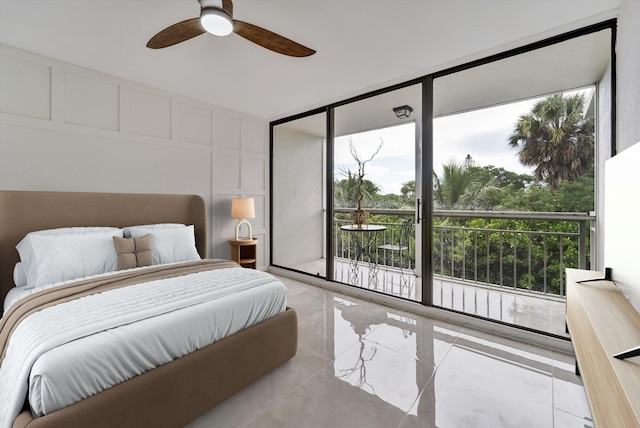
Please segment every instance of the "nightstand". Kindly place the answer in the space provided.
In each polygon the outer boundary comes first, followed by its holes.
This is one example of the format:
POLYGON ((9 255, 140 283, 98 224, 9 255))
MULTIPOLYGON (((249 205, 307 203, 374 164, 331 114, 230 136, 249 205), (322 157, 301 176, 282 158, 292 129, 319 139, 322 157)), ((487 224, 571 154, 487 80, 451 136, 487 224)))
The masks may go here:
POLYGON ((228 240, 231 248, 231 260, 239 263, 242 267, 256 269, 256 259, 258 238, 254 238, 251 240, 236 240, 232 238, 228 240))

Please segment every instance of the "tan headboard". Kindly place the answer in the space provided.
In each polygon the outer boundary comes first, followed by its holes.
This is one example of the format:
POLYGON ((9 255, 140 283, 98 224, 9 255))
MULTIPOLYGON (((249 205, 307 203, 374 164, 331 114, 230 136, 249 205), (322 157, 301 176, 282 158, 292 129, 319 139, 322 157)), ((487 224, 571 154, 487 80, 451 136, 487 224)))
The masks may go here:
POLYGON ((181 223, 194 225, 197 251, 203 258, 207 257, 208 239, 206 204, 202 197, 194 195, 127 194, 111 193, 16 191, 0 191, 0 304, 13 285, 13 267, 20 260, 15 246, 30 231, 63 227, 84 226, 105 226, 122 227, 141 224, 164 223, 181 223))

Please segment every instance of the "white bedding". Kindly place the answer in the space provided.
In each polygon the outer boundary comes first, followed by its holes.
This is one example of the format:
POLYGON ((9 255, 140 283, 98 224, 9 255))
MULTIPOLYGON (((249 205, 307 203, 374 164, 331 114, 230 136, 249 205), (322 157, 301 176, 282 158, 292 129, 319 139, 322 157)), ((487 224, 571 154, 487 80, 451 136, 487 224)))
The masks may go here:
MULTIPOLYGON (((105 277, 126 271, 133 271, 135 270, 140 271, 153 268, 155 266, 151 266, 139 267, 126 270, 114 271, 87 276, 82 278, 78 278, 70 280, 56 282, 39 287, 30 288, 22 287, 15 287, 10 290, 5 298, 3 306, 3 314, 7 312, 8 308, 14 303, 23 298, 40 291, 72 283, 76 281, 96 278, 105 277)), ((173 265, 178 263, 169 263, 165 265, 173 265)))
POLYGON ((34 415, 47 414, 153 368, 196 350, 284 311, 286 307, 286 289, 282 283, 266 273, 242 268, 226 268, 155 281, 101 293, 47 308, 30 316, 21 323, 12 336, 0 374, 0 427, 9 427, 22 407, 27 390, 27 377, 30 385, 29 399, 34 415))

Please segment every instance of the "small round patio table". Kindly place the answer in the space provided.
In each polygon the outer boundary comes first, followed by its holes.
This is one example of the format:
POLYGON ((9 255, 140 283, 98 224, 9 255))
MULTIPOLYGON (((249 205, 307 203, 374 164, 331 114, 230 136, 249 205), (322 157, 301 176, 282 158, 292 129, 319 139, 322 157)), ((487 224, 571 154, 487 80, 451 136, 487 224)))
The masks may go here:
POLYGON ((376 290, 379 284, 377 259, 371 249, 376 248, 377 238, 377 233, 386 230, 387 226, 365 224, 361 225, 351 224, 340 226, 340 229, 350 234, 350 246, 355 250, 350 259, 349 280, 351 285, 359 286, 358 281, 360 277, 360 263, 364 261, 364 256, 367 255, 368 271, 368 288, 375 287, 376 290))

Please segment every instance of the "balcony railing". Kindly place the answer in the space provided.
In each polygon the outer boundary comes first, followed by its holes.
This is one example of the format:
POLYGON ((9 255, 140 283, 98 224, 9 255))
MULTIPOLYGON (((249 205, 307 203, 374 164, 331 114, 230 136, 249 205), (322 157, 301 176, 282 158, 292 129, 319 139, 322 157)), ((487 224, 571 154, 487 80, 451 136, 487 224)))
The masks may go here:
MULTIPOLYGON (((565 268, 569 267, 585 269, 589 268, 593 242, 589 234, 596 217, 581 213, 499 212, 489 211, 456 211, 434 210, 433 241, 432 254, 433 274, 444 279, 559 298, 565 297, 565 268)), ((337 209, 334 224, 334 254, 337 259, 353 260, 358 247, 368 249, 359 253, 359 263, 386 272, 401 270, 402 275, 413 274, 416 267, 414 216, 414 210, 369 210, 371 217, 369 224, 383 225, 387 228, 368 237, 363 234, 355 237, 339 227, 350 222, 348 218, 349 209, 337 209), (402 232, 408 227, 412 227, 410 233, 402 232)), ((360 277, 358 286, 367 286, 360 277)))

